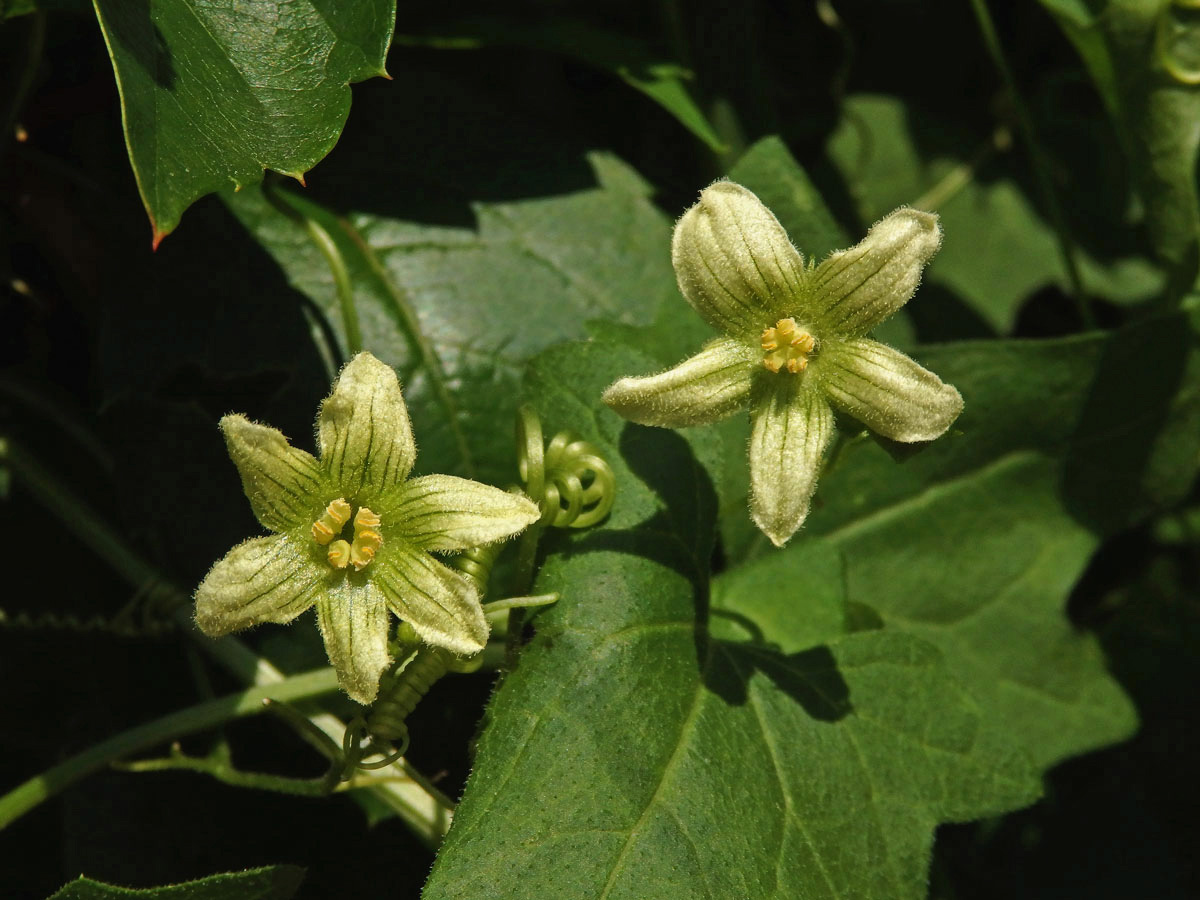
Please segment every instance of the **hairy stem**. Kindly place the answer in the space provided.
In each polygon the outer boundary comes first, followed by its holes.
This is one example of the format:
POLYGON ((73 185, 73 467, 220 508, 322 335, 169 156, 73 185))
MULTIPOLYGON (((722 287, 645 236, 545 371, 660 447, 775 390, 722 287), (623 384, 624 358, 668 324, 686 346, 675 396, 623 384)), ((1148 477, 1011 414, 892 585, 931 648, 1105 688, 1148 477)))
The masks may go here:
POLYGON ((28 780, 0 798, 0 829, 74 783, 124 757, 179 737, 219 725, 227 721, 264 712, 264 701, 296 701, 331 693, 338 689, 336 674, 329 667, 284 679, 268 686, 260 686, 181 710, 114 736, 28 780))

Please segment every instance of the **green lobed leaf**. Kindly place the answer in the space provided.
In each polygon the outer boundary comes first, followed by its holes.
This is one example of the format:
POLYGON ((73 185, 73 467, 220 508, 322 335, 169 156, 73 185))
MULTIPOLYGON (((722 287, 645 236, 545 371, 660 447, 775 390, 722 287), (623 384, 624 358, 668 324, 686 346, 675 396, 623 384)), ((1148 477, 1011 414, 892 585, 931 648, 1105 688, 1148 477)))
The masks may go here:
POLYGON ((1160 256, 1174 267, 1177 290, 1186 291, 1200 275, 1200 189, 1197 184, 1197 164, 1200 159, 1200 86, 1197 82, 1200 65, 1195 49, 1200 38, 1200 15, 1193 4, 1163 0, 1112 0, 1102 6, 1080 0, 1040 0, 1075 46, 1119 130, 1146 203, 1148 225, 1160 256))
POLYGON ((232 873, 218 874, 180 884, 150 888, 126 888, 104 883, 82 876, 57 891, 49 900, 152 900, 288 900, 296 894, 304 877, 304 870, 296 866, 278 865, 232 873))
POLYGON ((562 600, 537 618, 537 634, 493 700, 471 780, 423 896, 430 900, 463 896, 636 898, 923 897, 933 831, 938 823, 995 813, 1031 802, 1039 790, 1026 760, 958 687, 934 646, 900 632, 847 632, 839 560, 822 549, 784 572, 745 568, 714 585, 712 617, 708 610, 707 549, 712 539, 711 435, 704 430, 679 433, 624 423, 597 402, 598 390, 616 375, 649 362, 633 351, 600 343, 554 349, 533 362, 525 387, 550 431, 567 426, 601 448, 616 470, 620 492, 609 523, 554 547, 536 589, 562 591, 562 600))
POLYGON ((231 186, 239 188, 259 182, 266 168, 299 178, 329 153, 341 132, 350 108, 350 83, 385 74, 384 65, 395 19, 395 0, 304 0, 300 3, 258 0, 232 5, 186 0, 166 0, 152 4, 94 0, 121 96, 125 136, 134 173, 153 228, 155 245, 177 226, 184 211, 201 196, 231 186))
POLYGON ((399 370, 419 447, 418 470, 452 472, 500 484, 512 478, 512 447, 495 436, 511 434, 521 362, 552 343, 583 336, 589 319, 645 324, 655 315, 662 300, 676 294, 669 258, 670 223, 648 200, 648 187, 634 172, 611 156, 591 155, 592 187, 560 196, 473 205, 478 227, 437 225, 361 211, 339 215, 301 196, 274 189, 273 196, 255 188, 224 197, 232 211, 282 266, 292 284, 320 307, 338 337, 337 353, 347 355, 345 321, 328 263, 295 217, 315 220, 332 239, 350 272, 363 346, 399 370))
MULTIPOLYGON (((925 296, 933 285, 952 292, 999 334, 1011 333, 1020 307, 1031 294, 1048 285, 1068 286, 1068 280, 1054 233, 1006 169, 1010 165, 1002 159, 973 165, 967 160, 978 152, 978 142, 965 133, 953 135, 959 146, 955 155, 940 153, 928 157, 919 148, 919 137, 934 135, 944 142, 948 127, 895 98, 878 95, 856 95, 845 101, 842 123, 829 140, 828 152, 854 196, 864 225, 876 221, 899 205, 935 203, 945 234, 942 247, 925 273, 925 296)), ((1131 303, 1148 299, 1160 291, 1164 280, 1155 266, 1132 256, 1104 264, 1083 253, 1079 260, 1087 292, 1116 302, 1131 303)), ((925 311, 920 293, 909 313, 920 320, 925 311)))
POLYGON ((919 635, 937 645, 990 715, 1003 722, 1041 766, 1127 736, 1135 724, 1133 709, 1107 673, 1095 640, 1075 630, 1064 616, 1065 600, 1102 538, 1182 499, 1194 479, 1200 454, 1200 361, 1195 313, 1143 322, 1115 333, 1041 342, 988 342, 925 348, 917 357, 962 392, 966 407, 952 434, 909 455, 875 442, 849 445, 832 472, 826 472, 808 528, 809 539, 832 545, 845 554, 848 599, 876 610, 886 625, 919 635))

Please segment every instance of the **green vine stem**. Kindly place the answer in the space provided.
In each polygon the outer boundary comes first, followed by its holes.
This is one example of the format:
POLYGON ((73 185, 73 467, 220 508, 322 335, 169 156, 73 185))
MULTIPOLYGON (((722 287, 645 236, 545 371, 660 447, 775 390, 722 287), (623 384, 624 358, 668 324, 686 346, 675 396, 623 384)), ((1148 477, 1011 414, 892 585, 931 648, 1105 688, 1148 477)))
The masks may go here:
POLYGON ((257 687, 181 710, 114 736, 28 780, 0 798, 0 829, 4 828, 36 806, 87 776, 127 756, 188 734, 214 727, 233 719, 259 714, 265 711, 264 701, 294 702, 334 692, 339 688, 333 669, 326 668, 283 679, 271 685, 257 687))
MULTIPOLYGON (((266 687, 283 683, 287 679, 279 669, 238 640, 229 636, 214 640, 203 636, 193 626, 189 595, 173 587, 147 562, 115 534, 91 508, 44 469, 25 449, 10 439, 0 438, 0 465, 7 465, 41 504, 58 517, 64 525, 137 589, 150 582, 172 591, 175 599, 173 617, 180 627, 201 648, 235 676, 246 683, 266 687)), ((385 774, 396 776, 390 782, 375 784, 374 791, 408 826, 419 838, 432 847, 437 845, 450 825, 454 804, 404 760, 398 760, 385 774)), ((339 744, 346 729, 346 724, 333 714, 319 713, 308 717, 314 726, 339 744)))
POLYGON ((322 225, 282 198, 274 186, 269 181, 264 183, 264 194, 273 207, 302 228, 327 261, 334 283, 344 328, 348 354, 352 356, 364 349, 351 277, 344 258, 334 239, 322 225))
POLYGON ((986 0, 970 0, 988 53, 1000 74, 1016 115, 1018 127, 1028 150, 1039 189, 1051 218, 1058 242, 1060 255, 1070 281, 1070 291, 1085 327, 1089 329, 1097 328, 1096 321, 1086 294, 1076 259, 1076 249, 1067 229, 1065 216, 1053 184, 1050 162, 1036 135, 1031 115, 1017 84, 998 37, 986 0))

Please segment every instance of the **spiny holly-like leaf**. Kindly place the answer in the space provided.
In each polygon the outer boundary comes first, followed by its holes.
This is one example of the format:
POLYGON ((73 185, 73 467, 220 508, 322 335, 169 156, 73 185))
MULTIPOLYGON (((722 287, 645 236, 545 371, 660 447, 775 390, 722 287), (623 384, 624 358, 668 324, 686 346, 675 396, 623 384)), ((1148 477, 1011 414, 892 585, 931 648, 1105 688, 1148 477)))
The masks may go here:
POLYGON ((350 108, 350 83, 385 73, 384 64, 395 20, 395 0, 253 0, 232 4, 195 0, 162 0, 151 5, 120 0, 95 0, 96 11, 107 43, 121 97, 126 142, 137 183, 153 227, 155 245, 177 226, 185 209, 201 196, 233 185, 239 187, 259 183, 266 168, 299 178, 330 152, 341 132, 350 108))
MULTIPOLYGON (((830 137, 829 153, 855 196, 863 223, 869 225, 901 204, 935 205, 945 232, 943 246, 926 271, 925 286, 941 286, 961 298, 999 334, 1010 333, 1021 305, 1034 291, 1051 284, 1067 286, 1068 280, 1054 231, 1037 212, 1014 179, 1005 172, 1009 162, 1001 158, 973 165, 967 159, 978 152, 978 142, 965 133, 958 136, 959 154, 922 158, 915 135, 934 134, 943 142, 949 128, 918 111, 909 109, 897 98, 863 94, 847 99, 842 126, 830 137)), ((1121 302, 1144 301, 1162 289, 1162 273, 1138 257, 1129 257, 1106 265, 1080 253, 1085 288, 1090 294, 1121 302)), ((918 303, 907 310, 918 319, 922 310, 918 303)))
POLYGON ((714 610, 708 610, 707 550, 712 540, 711 436, 699 430, 687 435, 624 423, 597 403, 598 391, 616 376, 649 363, 641 354, 599 343, 554 349, 533 364, 526 389, 551 431, 566 426, 600 447, 615 467, 621 492, 607 525, 556 546, 539 577, 538 589, 562 591, 560 603, 537 619, 537 634, 493 701, 472 777, 424 895, 429 900, 470 896, 632 898, 922 897, 935 825, 995 813, 1031 802, 1039 790, 1027 761, 957 685, 934 646, 900 632, 847 633, 839 559, 818 548, 804 563, 766 574, 747 569, 714 587, 714 610))
POLYGON ((296 894, 304 877, 304 870, 295 866, 280 865, 234 873, 219 874, 180 884, 150 888, 126 888, 100 882, 83 876, 58 890, 49 900, 288 900, 296 894))
POLYGON ((583 336, 589 318, 643 324, 651 320, 664 299, 676 293, 669 260, 669 223, 649 201, 647 185, 614 157, 592 156, 593 186, 563 196, 475 205, 476 227, 437 226, 375 214, 351 212, 340 216, 291 192, 248 190, 225 197, 233 211, 283 267, 293 285, 317 303, 340 338, 336 351, 345 356, 347 326, 328 261, 311 239, 310 222, 326 234, 349 270, 362 346, 399 369, 421 449, 419 464, 499 482, 511 478, 512 450, 495 436, 511 434, 520 362, 552 343, 583 336))

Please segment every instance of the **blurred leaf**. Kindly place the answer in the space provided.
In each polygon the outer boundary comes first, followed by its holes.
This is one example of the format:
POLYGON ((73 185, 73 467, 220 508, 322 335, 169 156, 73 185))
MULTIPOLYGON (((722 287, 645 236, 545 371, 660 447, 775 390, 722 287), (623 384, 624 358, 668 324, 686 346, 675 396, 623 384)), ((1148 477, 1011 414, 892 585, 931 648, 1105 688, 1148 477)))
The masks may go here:
MULTIPOLYGON (((935 135, 942 143, 953 130, 887 96, 857 95, 845 101, 843 122, 831 138, 827 151, 853 193, 864 225, 875 221, 898 206, 932 200, 942 220, 945 236, 943 246, 927 270, 925 284, 942 286, 961 298, 999 334, 1010 333, 1021 305, 1034 291, 1051 284, 1068 285, 1053 229, 1042 219, 1014 180, 994 174, 1002 163, 990 161, 992 150, 980 151, 973 164, 967 160, 979 150, 966 134, 953 134, 958 146, 956 156, 922 157, 920 135, 935 135)), ((1161 272, 1134 256, 1105 265, 1082 253, 1080 263, 1087 292, 1117 302, 1139 302, 1155 295, 1163 285, 1161 272)))
POLYGON ((707 616, 707 559, 712 533, 711 453, 705 432, 680 433, 625 424, 599 403, 598 392, 616 376, 650 364, 640 353, 596 343, 554 349, 533 362, 525 389, 551 431, 566 426, 601 448, 616 470, 621 492, 607 525, 555 545, 536 589, 562 591, 560 602, 537 618, 537 634, 494 698, 471 780, 424 894, 427 900, 470 896, 635 898, 848 896, 891 899, 924 897, 932 833, 938 823, 990 814, 1029 803, 1039 790, 1026 761, 956 685, 933 646, 898 632, 845 633, 838 559, 810 555, 806 567, 734 573, 714 590, 724 607, 707 616))
POLYGON ((351 97, 348 84, 385 73, 384 64, 395 20, 395 0, 305 0, 299 3, 259 0, 228 6, 198 4, 183 0, 95 0, 97 15, 107 43, 121 97, 126 142, 139 189, 153 227, 155 245, 176 227, 184 210, 199 197, 232 185, 241 187, 259 182, 266 168, 299 178, 330 152, 345 124, 351 97))
POLYGON ((176 885, 139 889, 125 888, 107 884, 81 876, 55 893, 49 900, 136 900, 140 898, 144 900, 288 900, 296 894, 304 877, 304 870, 295 866, 282 865, 249 870, 243 872, 220 874, 176 885))
POLYGON ((663 298, 676 294, 669 259, 669 226, 664 216, 649 203, 647 185, 615 158, 592 155, 593 187, 562 196, 473 205, 477 228, 431 225, 364 212, 339 216, 297 195, 275 189, 278 207, 258 188, 226 196, 226 203, 285 270, 290 281, 323 311, 339 338, 338 353, 346 356, 345 329, 329 266, 294 216, 312 218, 331 236, 350 271, 363 345, 399 370, 422 450, 418 464, 504 483, 513 477, 515 455, 507 437, 512 433, 520 362, 551 344, 583 336, 588 319, 645 324, 656 313, 663 298))
POLYGON ((1192 4, 1170 0, 1113 0, 1102 5, 1082 0, 1039 0, 1056 19, 1078 51, 1118 127, 1140 183, 1147 210, 1147 222, 1159 254, 1176 269, 1176 288, 1181 294, 1194 283, 1200 270, 1200 198, 1197 186, 1197 165, 1200 149, 1200 52, 1200 11, 1192 4))
POLYGON ((490 46, 505 45, 564 55, 617 76, 658 104, 716 153, 726 150, 720 137, 690 95, 686 84, 694 78, 691 72, 678 64, 660 60, 643 41, 581 22, 567 19, 524 21, 496 18, 484 18, 457 22, 444 27, 441 34, 396 34, 395 41, 398 45, 447 49, 475 49, 490 46))

